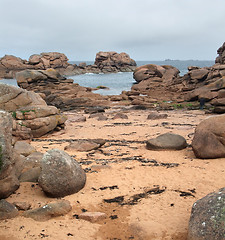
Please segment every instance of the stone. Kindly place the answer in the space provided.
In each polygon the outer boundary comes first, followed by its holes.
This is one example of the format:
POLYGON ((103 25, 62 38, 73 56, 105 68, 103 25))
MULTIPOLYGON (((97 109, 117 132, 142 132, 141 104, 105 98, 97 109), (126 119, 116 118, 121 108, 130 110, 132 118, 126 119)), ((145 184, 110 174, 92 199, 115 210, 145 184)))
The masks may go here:
POLYGON ((202 81, 206 79, 209 72, 209 70, 202 68, 200 69, 195 69, 189 72, 190 77, 195 80, 196 78, 198 81, 202 81))
POLYGON ((3 199, 1 199, 0 202, 0 220, 2 220, 14 218, 17 216, 18 216, 18 211, 16 207, 12 204, 3 199))
POLYGON ((158 137, 151 139, 147 141, 146 148, 149 150, 181 150, 187 147, 187 143, 184 137, 181 136, 176 134, 170 133, 167 133, 163 134, 158 136, 158 137))
POLYGON ((46 221, 55 217, 61 216, 65 215, 71 211, 72 209, 70 202, 66 200, 61 200, 59 201, 54 203, 50 203, 43 206, 39 208, 34 209, 25 211, 23 214, 23 216, 27 218, 31 218, 35 220, 36 221, 38 221, 43 222, 41 221, 46 221))
POLYGON ((192 148, 196 157, 198 158, 205 159, 221 158, 225 157, 225 128, 224 126, 225 116, 223 113, 223 115, 211 117, 204 120, 196 127, 193 140, 192 143, 192 148))
POLYGON ((168 114, 161 114, 157 112, 152 112, 148 115, 147 119, 155 120, 162 119, 166 119, 168 116, 168 114))
POLYGON ((25 211, 30 209, 31 208, 31 204, 26 202, 13 202, 13 204, 18 210, 22 210, 25 211))
POLYGON ((65 152, 57 149, 53 149, 46 152, 43 157, 41 163, 41 173, 38 180, 39 184, 42 189, 48 196, 53 197, 62 197, 73 194, 81 190, 84 186, 86 182, 86 174, 76 161, 72 158, 65 152))
POLYGON ((41 172, 41 168, 39 167, 35 167, 30 169, 29 169, 25 171, 20 175, 19 179, 20 183, 23 182, 34 182, 34 183, 38 182, 38 178, 39 178, 41 172))
POLYGON ((22 167, 23 163, 22 160, 19 155, 15 152, 14 151, 12 145, 12 119, 11 114, 8 113, 4 111, 0 111, 0 187, 0 199, 5 198, 9 196, 19 188, 19 185, 18 176, 22 170, 23 166, 22 167))
POLYGON ((85 212, 78 215, 79 219, 82 219, 93 223, 103 220, 107 218, 107 215, 105 213, 99 212, 85 212))
POLYGON ((31 169, 31 168, 40 167, 41 163, 41 161, 43 157, 44 154, 40 152, 34 152, 32 153, 28 156, 25 158, 24 163, 24 170, 31 169))
POLYGON ((128 116, 126 114, 120 113, 118 113, 112 118, 113 120, 118 119, 128 119, 128 116))
POLYGON ((129 55, 125 53, 109 52, 101 52, 103 51, 96 53, 95 64, 101 71, 106 73, 109 72, 116 72, 120 71, 122 72, 129 71, 133 71, 136 67, 136 62, 132 59, 131 59, 129 55))
POLYGON ((219 55, 216 59, 215 61, 216 63, 225 64, 225 41, 222 46, 217 50, 217 52, 219 55))
POLYGON ((14 146, 14 150, 18 152, 17 153, 22 155, 26 157, 32 153, 36 151, 35 148, 26 142, 22 141, 17 141, 14 146))
POLYGON ((211 193, 195 202, 193 205, 189 222, 188 231, 188 235, 187 240, 220 240, 224 239, 225 233, 224 223, 225 221, 225 187, 216 192, 211 193))
POLYGON ((63 149, 65 150, 70 151, 76 150, 75 151, 85 152, 95 150, 99 148, 100 146, 100 144, 95 142, 91 140, 79 140, 75 142, 72 142, 67 146, 63 149))
POLYGON ((77 115, 78 116, 74 116, 68 119, 67 122, 85 122, 87 120, 85 116, 77 115))

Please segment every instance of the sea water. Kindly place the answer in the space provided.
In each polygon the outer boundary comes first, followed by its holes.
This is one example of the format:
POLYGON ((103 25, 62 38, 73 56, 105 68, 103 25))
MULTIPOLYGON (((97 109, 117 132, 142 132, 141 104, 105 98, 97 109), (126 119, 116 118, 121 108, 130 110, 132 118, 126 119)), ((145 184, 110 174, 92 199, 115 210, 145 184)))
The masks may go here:
MULTIPOLYGON (((119 95, 122 91, 126 90, 130 90, 135 81, 133 78, 133 72, 118 72, 120 73, 99 74, 95 74, 91 73, 80 75, 70 76, 69 78, 73 79, 75 84, 76 83, 82 86, 96 88, 100 86, 104 86, 110 89, 101 89, 93 91, 102 95, 119 95)), ((209 67, 213 65, 214 61, 187 60, 185 61, 175 60, 167 60, 163 61, 136 61, 138 67, 147 64, 167 65, 171 65, 179 69, 180 73, 180 76, 183 76, 187 71, 188 66, 209 67)), ((0 83, 4 83, 16 86, 18 86, 15 79, 4 79, 0 81, 0 83)), ((78 64, 82 61, 74 61, 70 64, 78 64)), ((86 62, 89 65, 94 63, 92 62, 86 62)))
MULTIPOLYGON (((110 89, 101 89, 93 92, 103 95, 119 95, 122 91, 126 90, 130 90, 135 81, 133 78, 133 72, 118 72, 120 73, 98 74, 94 74, 90 73, 82 75, 70 76, 74 81, 74 83, 77 83, 82 86, 87 87, 91 87, 95 88, 99 86, 104 86, 110 89)), ((214 61, 187 60, 186 61, 176 60, 166 60, 164 61, 137 61, 137 66, 141 66, 147 64, 167 65, 171 65, 177 68, 180 72, 180 76, 182 76, 188 72, 188 66, 209 67, 213 65, 214 61)), ((87 62, 87 64, 93 64, 93 62, 87 62)), ((78 64, 81 62, 72 62, 78 64)))

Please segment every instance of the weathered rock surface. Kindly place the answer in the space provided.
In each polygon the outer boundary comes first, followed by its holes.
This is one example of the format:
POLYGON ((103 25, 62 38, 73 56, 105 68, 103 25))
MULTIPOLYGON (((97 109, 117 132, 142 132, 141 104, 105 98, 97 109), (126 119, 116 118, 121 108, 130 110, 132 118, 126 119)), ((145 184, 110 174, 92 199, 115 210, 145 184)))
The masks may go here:
POLYGON ((192 209, 188 230, 188 236, 187 240, 223 240, 225 235, 224 221, 225 217, 225 188, 221 188, 218 192, 211 193, 194 203, 192 209))
POLYGON ((70 64, 67 57, 63 53, 53 52, 45 52, 47 53, 34 54, 30 57, 28 61, 11 55, 6 55, 0 59, 0 78, 14 78, 16 73, 20 71, 29 69, 34 70, 45 70, 50 68, 57 69, 57 71, 66 76, 88 73, 106 73, 110 72, 127 71, 132 71, 135 69, 136 63, 133 59, 130 58, 128 54, 124 53, 108 52, 100 52, 96 54, 95 64, 91 65, 87 65, 86 63, 81 63, 77 66, 76 64, 70 64))
POLYGON ((31 90, 40 93, 44 98, 47 104, 54 106, 63 110, 70 110, 75 108, 79 108, 85 106, 90 106, 107 105, 109 104, 108 97, 100 95, 101 94, 91 93, 92 89, 90 88, 83 87, 76 83, 73 83, 73 79, 67 79, 59 74, 56 70, 52 69, 46 70, 27 70, 20 72, 16 74, 16 78, 19 86, 27 90, 31 90))
POLYGON ((61 114, 57 108, 53 106, 47 106, 46 102, 41 98, 39 94, 16 87, 5 84, 0 84, 0 109, 7 111, 11 111, 14 119, 13 130, 13 135, 23 139, 29 139, 33 137, 39 137, 53 130, 57 127, 63 127, 66 120, 65 115, 61 114))
POLYGON ((75 142, 70 143, 69 145, 64 148, 65 150, 70 151, 78 151, 83 152, 95 150, 99 148, 103 145, 104 145, 106 141, 103 139, 89 139, 91 140, 85 139, 87 140, 79 140, 75 142))
POLYGON ((33 167, 35 168, 31 168, 25 171, 20 175, 19 180, 21 182, 38 182, 38 178, 39 178, 41 172, 41 168, 39 167, 33 167))
POLYGON ((6 112, 2 111, 0 111, 0 187, 0 199, 5 198, 6 198, 19 188, 19 183, 18 178, 23 168, 23 163, 22 159, 18 153, 14 151, 13 147, 12 146, 12 118, 10 114, 6 112))
POLYGON ((24 217, 31 218, 35 220, 36 221, 46 221, 52 218, 65 215, 72 210, 72 206, 71 206, 69 201, 65 200, 62 200, 54 203, 50 203, 42 207, 26 211, 23 214, 24 217))
POLYGON ((38 181, 40 186, 47 195, 53 197, 63 197, 77 192, 81 190, 84 186, 86 181, 86 177, 85 173, 78 163, 66 153, 62 151, 57 149, 53 149, 46 152, 42 158, 41 167, 41 173, 38 181))
POLYGON ((24 210, 22 211, 29 210, 31 208, 31 204, 27 202, 13 202, 13 205, 19 210, 24 210))
POLYGON ((217 50, 217 52, 219 56, 217 57, 215 62, 221 64, 225 64, 225 41, 222 46, 217 50))
POLYGON ((32 153, 36 151, 35 148, 26 142, 22 141, 17 141, 14 146, 14 150, 16 150, 18 154, 20 154, 26 157, 32 153))
POLYGON ((92 222, 93 223, 106 219, 107 215, 105 213, 99 212, 85 212, 78 215, 79 219, 81 219, 92 222))
POLYGON ((176 134, 170 133, 167 133, 163 134, 158 136, 158 137, 151 139, 147 141, 146 148, 150 150, 181 150, 187 147, 187 143, 184 137, 181 136, 176 134))
POLYGON ((129 55, 125 53, 109 52, 99 52, 96 54, 95 63, 96 67, 105 73, 112 72, 128 72, 133 71, 136 67, 136 62, 132 59, 131 59, 129 55))
POLYGON ((157 112, 152 112, 148 115, 147 119, 151 120, 166 119, 168 116, 168 114, 161 114, 157 112))
POLYGON ((17 216, 18 215, 18 211, 16 207, 12 204, 3 199, 1 199, 0 202, 0 220, 3 220, 13 218, 17 216))
POLYGON ((220 158, 225 157, 225 128, 224 123, 225 119, 225 115, 224 114, 219 116, 211 117, 203 121, 196 127, 194 137, 192 143, 192 147, 195 154, 197 158, 209 159, 210 158, 220 158))

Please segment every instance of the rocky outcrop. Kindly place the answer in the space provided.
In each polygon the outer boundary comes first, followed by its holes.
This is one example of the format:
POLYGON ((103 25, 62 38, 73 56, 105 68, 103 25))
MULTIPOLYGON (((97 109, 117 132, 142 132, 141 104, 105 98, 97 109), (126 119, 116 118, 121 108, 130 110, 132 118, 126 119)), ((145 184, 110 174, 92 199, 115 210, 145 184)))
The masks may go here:
POLYGON ((18 57, 10 55, 6 55, 0 59, 0 78, 14 78, 16 73, 22 70, 46 70, 50 68, 57 69, 57 71, 63 75, 68 76, 87 73, 101 73, 116 72, 120 71, 124 72, 129 71, 129 72, 134 70, 136 65, 135 61, 129 57, 129 55, 125 53, 107 52, 100 52, 96 54, 95 64, 91 65, 87 65, 86 63, 81 63, 78 65, 69 63, 68 59, 65 54, 57 52, 46 52, 39 54, 34 54, 28 58, 30 60, 24 60, 18 57))
POLYGON ((103 51, 96 53, 95 64, 99 70, 100 69, 103 73, 113 72, 128 72, 133 71, 136 67, 136 62, 132 59, 131 59, 129 55, 123 52, 124 53, 110 52, 101 52, 103 51))
POLYGON ((217 50, 218 55, 220 55, 216 58, 215 62, 221 64, 225 64, 225 41, 222 46, 217 50))
POLYGON ((38 181, 40 186, 47 195, 51 197, 63 197, 68 195, 73 194, 81 190, 84 186, 86 182, 86 177, 85 173, 78 163, 73 159, 66 153, 57 149, 53 149, 46 152, 43 157, 41 163, 41 173, 38 181))
POLYGON ((22 159, 18 153, 13 149, 12 142, 12 118, 10 114, 6 112, 2 111, 0 111, 0 187, 0 199, 5 198, 6 198, 19 188, 19 183, 18 178, 23 168, 23 163, 22 159))
POLYGON ((225 198, 225 188, 223 188, 218 191, 214 193, 211 193, 194 203, 192 209, 188 230, 188 235, 187 240, 216 240, 214 239, 220 240, 224 239, 225 234, 224 221, 224 217, 225 217, 224 213, 225 209, 224 210, 225 198))
POLYGON ((25 139, 29 139, 33 137, 39 137, 57 128, 57 127, 62 128, 66 118, 56 107, 52 106, 47 106, 46 102, 41 98, 39 94, 16 87, 4 84, 0 84, 0 109, 11 112, 14 119, 13 130, 13 135, 19 138, 25 139))
POLYGON ((17 82, 20 87, 40 93, 44 98, 48 105, 52 105, 63 110, 69 110, 85 106, 96 106, 107 105, 109 104, 108 97, 97 94, 91 92, 92 89, 90 88, 83 87, 78 84, 74 83, 72 79, 67 79, 60 74, 54 69, 50 69, 46 70, 25 70, 18 73, 16 75, 17 82))
POLYGON ((195 154, 197 158, 207 159, 212 158, 221 158, 225 157, 225 126, 224 128, 225 115, 223 115, 219 116, 211 117, 203 121, 196 127, 194 137, 192 143, 192 147, 195 154))
POLYGON ((132 104, 137 105, 145 105, 152 101, 152 97, 157 99, 159 98, 162 100, 178 100, 180 94, 180 90, 182 86, 182 82, 179 76, 179 70, 173 66, 165 65, 161 66, 153 64, 148 64, 139 67, 134 71, 133 76, 137 83, 132 86, 128 99, 132 99, 132 104), (144 97, 138 95, 147 95, 144 97))

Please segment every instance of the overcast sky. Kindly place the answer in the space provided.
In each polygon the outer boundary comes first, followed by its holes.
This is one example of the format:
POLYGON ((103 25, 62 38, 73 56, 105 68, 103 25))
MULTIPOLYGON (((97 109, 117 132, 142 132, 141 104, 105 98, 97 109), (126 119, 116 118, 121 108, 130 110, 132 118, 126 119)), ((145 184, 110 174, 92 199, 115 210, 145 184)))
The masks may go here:
POLYGON ((134 60, 163 60, 168 58, 184 60, 187 59, 214 60, 217 55, 217 50, 225 41, 225 0, 0 0, 0 58, 7 54, 11 54, 28 60, 30 55, 53 51, 65 53, 70 60, 94 60, 97 52, 102 51, 108 51, 127 52, 134 60))

